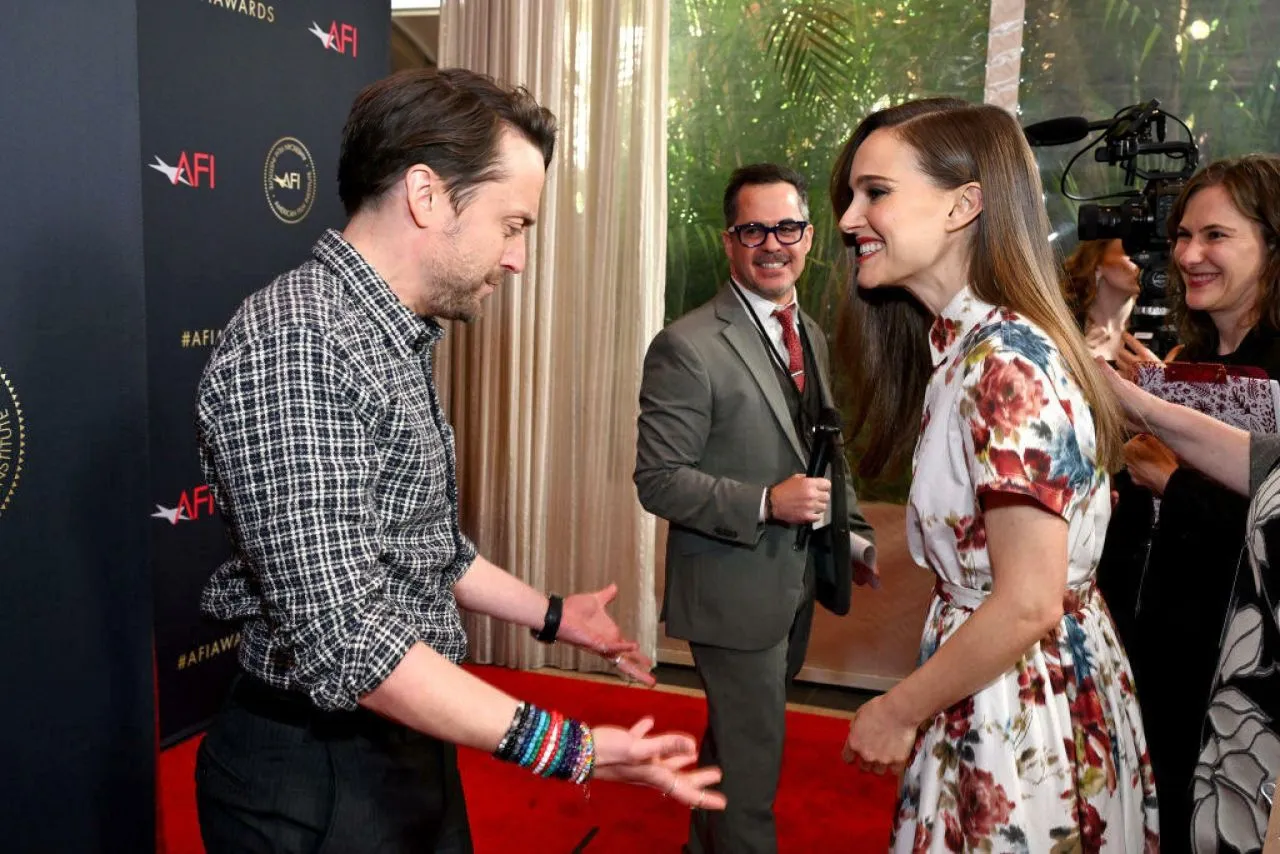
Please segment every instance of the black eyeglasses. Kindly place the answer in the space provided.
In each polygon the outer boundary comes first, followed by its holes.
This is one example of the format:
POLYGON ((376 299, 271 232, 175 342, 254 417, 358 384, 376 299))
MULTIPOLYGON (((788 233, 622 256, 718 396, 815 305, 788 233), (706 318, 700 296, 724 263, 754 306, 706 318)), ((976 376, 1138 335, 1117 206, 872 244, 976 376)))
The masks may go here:
POLYGON ((758 247, 764 243, 771 233, 781 245, 792 245, 798 243, 803 237, 809 225, 807 221, 784 220, 773 226, 767 226, 761 223, 753 222, 728 227, 727 231, 735 236, 739 243, 746 248, 758 247))

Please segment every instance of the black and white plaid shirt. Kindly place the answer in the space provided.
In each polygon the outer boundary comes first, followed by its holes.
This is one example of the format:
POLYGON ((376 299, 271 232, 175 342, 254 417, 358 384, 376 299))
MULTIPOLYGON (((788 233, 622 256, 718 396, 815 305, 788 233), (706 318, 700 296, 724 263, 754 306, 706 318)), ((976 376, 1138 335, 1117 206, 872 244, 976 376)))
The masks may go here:
POLYGON ((313 259, 247 299, 227 327, 199 385, 197 418, 202 466, 233 540, 233 558, 217 569, 203 591, 202 611, 221 620, 243 620, 240 663, 248 672, 277 687, 306 692, 323 709, 355 709, 359 697, 377 687, 418 639, 457 663, 465 655, 466 639, 451 588, 475 559, 475 548, 459 530, 453 433, 441 410, 432 375, 432 352, 443 330, 405 307, 368 263, 335 231, 326 232, 313 249, 313 259))

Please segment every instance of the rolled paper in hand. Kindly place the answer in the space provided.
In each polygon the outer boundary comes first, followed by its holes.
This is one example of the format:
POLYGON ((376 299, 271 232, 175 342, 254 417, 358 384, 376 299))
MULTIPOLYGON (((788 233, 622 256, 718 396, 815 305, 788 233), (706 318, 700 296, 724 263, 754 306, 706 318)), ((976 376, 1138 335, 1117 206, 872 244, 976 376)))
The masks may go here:
POLYGON ((870 566, 876 566, 876 547, 873 543, 852 530, 849 535, 850 539, 850 553, 853 561, 870 566))

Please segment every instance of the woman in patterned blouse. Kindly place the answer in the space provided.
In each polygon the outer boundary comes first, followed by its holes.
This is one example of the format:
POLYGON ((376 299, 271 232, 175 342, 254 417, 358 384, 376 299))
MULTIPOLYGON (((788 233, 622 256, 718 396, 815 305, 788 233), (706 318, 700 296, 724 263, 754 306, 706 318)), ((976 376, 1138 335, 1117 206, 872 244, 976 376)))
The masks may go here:
POLYGON ((913 560, 937 574, 917 670, 885 694, 866 703, 852 722, 843 755, 873 770, 903 770, 892 844, 893 851, 1154 851, 1158 846, 1157 808, 1144 735, 1127 660, 1093 579, 1110 512, 1108 471, 1120 460, 1121 416, 1059 292, 1036 164, 1015 120, 1003 109, 937 98, 875 112, 861 123, 839 158, 832 180, 833 205, 847 244, 856 248, 856 286, 847 299, 841 326, 842 352, 853 379, 855 424, 870 435, 861 470, 871 475, 915 452, 906 530, 913 560))

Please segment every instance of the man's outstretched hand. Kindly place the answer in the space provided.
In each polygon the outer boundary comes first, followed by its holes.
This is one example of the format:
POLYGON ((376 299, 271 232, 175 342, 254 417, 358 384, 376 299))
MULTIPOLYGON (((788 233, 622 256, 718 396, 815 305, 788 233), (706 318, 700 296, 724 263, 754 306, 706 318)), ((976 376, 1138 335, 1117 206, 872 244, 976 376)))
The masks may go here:
POLYGON ((721 781, 721 772, 717 767, 692 767, 697 761, 698 747, 694 737, 683 733, 652 733, 654 719, 646 717, 629 729, 613 726, 592 727, 596 748, 595 778, 648 786, 693 809, 724 810, 726 803, 725 795, 711 788, 721 781))
POLYGON ((605 588, 594 592, 573 594, 565 598, 557 639, 597 653, 610 660, 622 674, 650 687, 657 683, 652 673, 653 662, 640 651, 636 642, 623 638, 617 625, 606 611, 606 606, 617 596, 617 585, 612 583, 605 588))

